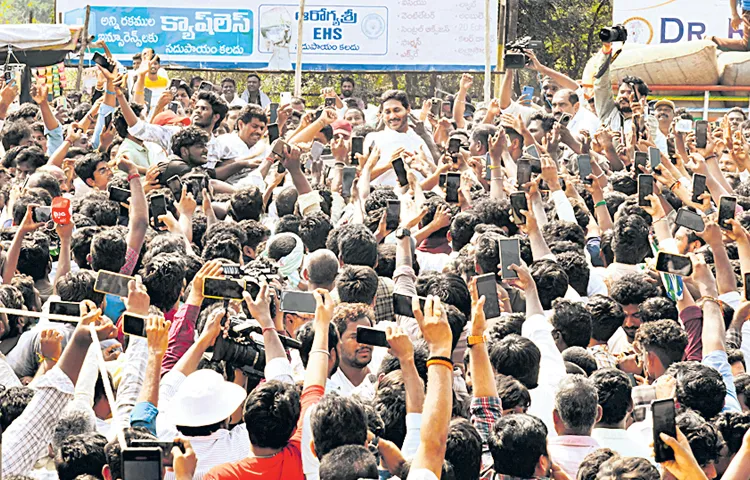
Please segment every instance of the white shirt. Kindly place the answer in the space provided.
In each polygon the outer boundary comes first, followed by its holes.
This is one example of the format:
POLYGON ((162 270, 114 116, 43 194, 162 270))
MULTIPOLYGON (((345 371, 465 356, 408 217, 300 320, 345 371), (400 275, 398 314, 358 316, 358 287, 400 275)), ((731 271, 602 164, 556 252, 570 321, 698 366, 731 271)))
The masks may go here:
POLYGON ((226 99, 225 95, 221 95, 221 98, 224 99, 227 103, 229 107, 236 106, 244 107, 248 103, 240 97, 235 94, 234 98, 231 102, 226 99))
MULTIPOLYGON (((378 165, 390 164, 392 154, 399 148, 403 148, 408 152, 415 152, 422 151, 429 161, 433 161, 432 155, 425 143, 413 129, 409 128, 406 133, 402 133, 386 128, 385 130, 368 134, 364 142, 365 151, 373 145, 377 146, 380 150, 380 158, 378 165)), ((398 186, 398 182, 397 177, 393 169, 390 169, 377 178, 371 181, 371 185, 379 185, 398 186)))
POLYGON ((585 108, 581 105, 578 110, 578 111, 569 123, 567 128, 573 136, 577 137, 582 130, 588 131, 592 136, 596 132, 600 125, 600 122, 597 116, 592 112, 585 108))
POLYGON ((636 442, 630 434, 625 429, 594 428, 591 435, 599 444, 600 448, 609 448, 624 457, 642 457, 651 460, 652 452, 648 445, 641 442, 636 442))
POLYGON ((370 399, 374 398, 375 390, 375 384, 370 379, 370 375, 366 376, 362 383, 358 386, 354 386, 350 380, 345 375, 340 368, 339 368, 326 383, 326 394, 330 391, 338 393, 339 395, 346 396, 358 395, 366 399, 370 399))
POLYGON ((453 258, 450 254, 438 253, 434 254, 417 250, 415 253, 420 267, 420 272, 426 272, 431 271, 442 272, 446 264, 453 258))

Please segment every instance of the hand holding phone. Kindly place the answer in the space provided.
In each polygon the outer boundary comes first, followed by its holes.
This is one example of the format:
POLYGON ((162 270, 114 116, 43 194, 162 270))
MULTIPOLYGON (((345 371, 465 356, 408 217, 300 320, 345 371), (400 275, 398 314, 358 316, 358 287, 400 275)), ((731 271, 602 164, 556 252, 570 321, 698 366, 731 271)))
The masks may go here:
POLYGON ((362 344, 382 347, 389 348, 390 346, 386 338, 386 332, 375 328, 359 325, 357 328, 357 342, 362 344))
POLYGON ((674 453, 673 449, 665 444, 660 435, 662 432, 676 439, 676 421, 675 402, 672 398, 661 400, 654 400, 651 405, 653 421, 653 438, 655 457, 655 461, 660 463, 669 460, 674 460, 674 453))

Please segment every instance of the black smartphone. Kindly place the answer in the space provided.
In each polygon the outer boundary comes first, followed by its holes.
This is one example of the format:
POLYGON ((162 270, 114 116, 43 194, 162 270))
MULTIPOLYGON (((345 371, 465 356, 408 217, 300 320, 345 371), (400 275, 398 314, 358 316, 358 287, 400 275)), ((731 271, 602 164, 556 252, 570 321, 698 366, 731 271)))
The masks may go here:
POLYGON ((342 196, 348 199, 351 195, 351 191, 352 185, 356 175, 356 167, 345 166, 347 167, 343 167, 342 184, 342 196))
POLYGON ((270 113, 269 120, 268 120, 270 124, 276 124, 277 122, 278 114, 278 110, 279 104, 277 103, 270 103, 269 108, 270 106, 270 113))
POLYGON ((182 183, 178 175, 174 175, 167 180, 167 186, 170 190, 177 201, 180 201, 182 192, 182 183))
POLYGON ((144 91, 144 101, 146 105, 151 105, 153 93, 151 89, 147 88, 144 88, 143 93, 144 91))
POLYGON ((176 446, 185 454, 185 449, 182 443, 178 442, 174 442, 153 440, 140 440, 134 439, 130 441, 130 446, 137 448, 160 448, 162 455, 162 465, 165 467, 173 467, 173 460, 172 449, 176 446))
POLYGON ((484 179, 489 182, 492 178, 492 161, 490 153, 486 153, 485 156, 485 166, 484 179))
POLYGON ((76 302, 54 301, 49 301, 49 315, 61 315, 74 317, 78 317, 78 319, 71 319, 68 321, 60 319, 49 318, 50 322, 68 323, 75 324, 79 322, 82 315, 82 304, 76 302))
POLYGON ((400 200, 387 200, 386 217, 386 226, 387 230, 392 231, 399 227, 398 226, 400 222, 400 214, 401 204, 400 200))
POLYGON ((358 136, 353 136, 351 140, 351 159, 353 164, 359 164, 356 158, 356 154, 363 154, 364 144, 364 137, 358 136))
POLYGON ((95 64, 99 65, 104 68, 110 72, 113 72, 115 68, 115 64, 111 62, 103 55, 97 52, 95 52, 92 59, 95 64))
POLYGON ((242 279, 229 279, 208 277, 204 280, 203 291, 203 297, 215 299, 237 299, 241 300, 243 297, 243 292, 246 288, 246 282, 242 279))
POLYGON ((448 149, 448 153, 452 156, 454 156, 459 153, 461 144, 461 139, 457 138, 452 138, 449 140, 448 149))
POLYGON ((434 116, 436 120, 440 118, 441 111, 442 107, 442 102, 440 99, 436 98, 432 98, 431 103, 431 112, 433 116, 434 116))
POLYGON ((356 339, 358 343, 362 344, 382 347, 389 348, 390 346, 386 339, 386 335, 385 331, 370 327, 359 325, 357 328, 356 339))
POLYGON ((33 207, 32 214, 32 219, 37 223, 48 223, 51 219, 51 207, 47 206, 37 206, 33 207))
POLYGON ((558 121, 562 126, 567 127, 567 126, 572 118, 572 116, 568 113, 563 113, 559 119, 558 121))
POLYGON ((579 173, 580 177, 584 183, 588 184, 592 184, 592 180, 588 177, 592 174, 591 158, 589 154, 580 154, 577 158, 579 173))
POLYGON ((448 172, 446 180, 446 201, 450 203, 458 203, 459 199, 458 195, 458 191, 460 186, 460 178, 461 174, 456 172, 448 172))
POLYGON ((123 329, 124 333, 128 334, 142 337, 146 337, 146 318, 140 315, 125 313, 123 316, 123 329))
POLYGON ((651 403, 651 407, 653 420, 653 438, 655 457, 655 461, 660 463, 665 461, 674 459, 674 451, 661 440, 660 434, 664 433, 676 439, 676 423, 675 400, 671 399, 655 400, 651 403))
POLYGON ((653 194, 654 188, 654 180, 652 175, 640 174, 638 177, 638 206, 647 206, 651 204, 649 200, 646 199, 646 197, 653 194))
POLYGON ((527 161, 522 159, 517 162, 517 178, 518 188, 521 188, 531 180, 531 164, 527 161))
POLYGON ((700 120, 695 122, 695 132, 696 148, 706 148, 707 144, 708 136, 708 122, 704 120, 700 120))
POLYGON ((160 448, 124 448, 121 453, 121 457, 122 461, 121 465, 122 469, 121 476, 122 480, 141 480, 145 479, 152 480, 162 480, 164 468, 162 464, 162 453, 160 448))
POLYGON ((324 102, 325 108, 335 108, 336 106, 336 99, 332 97, 329 97, 325 98, 325 104, 324 102))
POLYGON ((501 272, 501 277, 504 279, 518 278, 517 272, 508 268, 512 265, 521 266, 520 247, 519 239, 501 239, 499 242, 500 257, 502 269, 501 272))
POLYGON ((440 174, 439 177, 439 186, 441 189, 445 188, 446 181, 447 179, 447 175, 445 174, 440 174))
POLYGON ((109 189, 109 199, 115 202, 122 203, 128 203, 130 198, 131 194, 130 190, 124 189, 110 185, 108 191, 109 189))
MULTIPOLYGON (((394 293, 392 299, 393 297, 393 305, 395 314, 409 317, 414 318, 412 306, 412 299, 413 297, 402 294, 394 293)), ((424 312, 425 301, 426 303, 426 298, 422 297, 417 297, 419 298, 420 307, 424 312)))
POLYGON ((269 139, 269 143, 272 143, 280 137, 279 127, 276 123, 272 123, 267 126, 267 128, 269 139))
POLYGON ((202 81, 199 86, 199 90, 210 91, 214 90, 213 89, 213 85, 210 82, 206 81, 202 81))
POLYGON ((128 293, 128 285, 131 280, 134 281, 134 277, 108 271, 100 270, 97 275, 97 278, 93 290, 99 293, 109 294, 127 299, 128 293))
POLYGON ((692 230, 696 231, 701 232, 705 229, 705 225, 701 215, 685 208, 680 208, 677 213, 675 221, 676 225, 685 227, 692 230))
POLYGON ((286 172, 286 169, 284 165, 280 160, 278 163, 277 161, 277 167, 276 169, 277 173, 281 174, 286 172))
POLYGON ((281 291, 281 310, 284 312, 288 312, 308 314, 314 314, 317 307, 317 303, 312 293, 293 291, 281 291))
POLYGON ((169 103, 168 108, 175 114, 177 114, 180 106, 179 102, 173 101, 169 103))
POLYGON ((706 192, 706 176, 701 174, 693 174, 692 196, 691 200, 696 203, 702 203, 702 200, 699 199, 700 196, 706 192))
POLYGON ((403 159, 399 157, 392 161, 392 166, 397 176, 398 181, 400 186, 404 187, 408 185, 408 180, 407 173, 405 168, 403 159))
POLYGON ((526 223, 526 216, 520 212, 523 210, 528 212, 528 204, 525 192, 519 191, 510 194, 510 201, 512 209, 514 223, 521 225, 526 223))
POLYGON ((103 129, 104 131, 108 130, 112 122, 113 118, 114 112, 109 112, 111 113, 106 114, 104 118, 104 125, 103 129))
POLYGON ((641 174, 644 172, 638 167, 642 166, 645 170, 649 160, 648 153, 644 152, 637 151, 635 152, 634 163, 635 163, 634 170, 635 174, 641 174))
POLYGON ((735 218, 736 207, 737 205, 737 201, 736 197, 726 196, 721 196, 719 206, 718 224, 722 229, 731 230, 731 226, 727 222, 727 220, 735 218))
POLYGON ((746 273, 745 275, 744 273, 744 288, 745 300, 750 300, 750 297, 748 287, 750 287, 750 273, 746 273))
POLYGON ((691 259, 688 256, 668 253, 661 251, 657 255, 655 269, 658 271, 685 277, 691 275, 693 270, 691 259))
POLYGON ((165 225, 160 219, 159 221, 159 216, 166 215, 167 213, 167 208, 166 199, 163 194, 154 195, 150 198, 149 207, 153 226, 158 229, 162 229, 165 225))
POLYGON ((661 164, 661 153, 659 149, 654 147, 649 147, 648 153, 650 161, 650 166, 652 171, 661 164))
POLYGON ((169 85, 170 90, 174 89, 175 90, 181 86, 182 80, 178 78, 173 78, 170 82, 170 87, 169 85))
POLYGON ((496 273, 489 273, 476 277, 476 286, 479 297, 485 296, 484 310, 485 316, 487 320, 499 317, 501 313, 497 291, 496 273))

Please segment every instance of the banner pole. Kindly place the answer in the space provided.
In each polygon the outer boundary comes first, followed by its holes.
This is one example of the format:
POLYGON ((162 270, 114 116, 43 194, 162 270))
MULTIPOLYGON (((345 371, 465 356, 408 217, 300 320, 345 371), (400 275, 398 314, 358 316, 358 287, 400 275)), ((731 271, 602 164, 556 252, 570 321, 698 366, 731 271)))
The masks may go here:
POLYGON ((297 30, 297 47, 295 68, 294 87, 294 93, 295 97, 301 97, 302 91, 302 57, 304 13, 305 7, 305 0, 300 0, 299 14, 297 30))
POLYGON ((491 73, 492 63, 491 40, 491 8, 492 0, 485 0, 485 58, 484 81, 484 101, 488 102, 492 99, 491 92, 491 85, 492 77, 491 73))

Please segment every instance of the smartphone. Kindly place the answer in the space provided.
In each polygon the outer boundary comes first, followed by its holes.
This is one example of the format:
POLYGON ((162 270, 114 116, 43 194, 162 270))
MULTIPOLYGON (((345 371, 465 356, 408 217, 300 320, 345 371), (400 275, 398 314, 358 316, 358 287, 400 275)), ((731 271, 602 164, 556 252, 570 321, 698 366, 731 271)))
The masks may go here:
POLYGON ((279 158, 284 158, 287 148, 288 144, 284 141, 279 139, 273 144, 272 153, 275 155, 279 158))
POLYGON ((689 133, 693 131, 693 124, 692 120, 686 119, 680 119, 677 123, 675 128, 676 132, 683 133, 689 133))
MULTIPOLYGON (((393 297, 393 305, 395 314, 409 317, 414 318, 412 306, 412 299, 413 297, 402 294, 394 293, 392 299, 393 297)), ((426 303, 426 298, 422 297, 417 297, 419 298, 420 307, 424 312, 425 301, 426 303)))
POLYGON ((114 112, 111 112, 104 116, 104 125, 103 130, 106 131, 110 126, 112 122, 114 112))
POLYGON ((351 188, 356 175, 356 167, 348 166, 343 167, 342 186, 342 193, 343 197, 348 198, 351 196, 351 188))
POLYGON ((287 312, 309 314, 315 314, 317 303, 312 293, 293 291, 281 291, 281 309, 283 312, 287 312))
POLYGON ((319 160, 323 152, 324 148, 325 148, 323 144, 317 141, 314 141, 311 147, 311 155, 312 159, 316 161, 319 160))
POLYGON ((484 179, 489 182, 492 178, 492 161, 490 153, 486 153, 485 156, 485 172, 484 179))
POLYGON ((362 155, 364 150, 364 137, 358 136, 353 136, 351 140, 351 162, 354 166, 359 164, 358 158, 357 160, 356 154, 362 155))
POLYGON ((558 121, 562 126, 567 127, 567 126, 572 118, 572 116, 568 113, 563 113, 559 119, 558 121))
POLYGON ((82 312, 81 308, 82 304, 78 302, 54 301, 50 301, 49 306, 49 313, 53 315, 63 315, 80 317, 82 312))
POLYGON ((273 124, 277 123, 278 114, 278 110, 279 104, 277 103, 270 103, 270 114, 268 122, 271 124, 273 124))
POLYGON ((526 160, 520 159, 517 163, 517 178, 518 188, 521 188, 531 180, 531 164, 526 160))
POLYGON ((115 64, 111 62, 103 55, 97 52, 93 56, 93 62, 98 65, 104 68, 110 72, 113 72, 115 68, 115 64))
POLYGON ((655 461, 660 463, 669 460, 674 460, 674 451, 661 440, 660 434, 664 433, 676 439, 676 422, 675 403, 674 399, 670 398, 671 399, 655 400, 651 403, 651 407, 653 420, 653 438, 655 457, 655 461))
POLYGON ((166 199, 163 194, 154 195, 150 198, 149 207, 153 226, 158 229, 162 229, 165 225, 158 217, 167 214, 167 208, 166 199))
POLYGON ((108 191, 109 189, 109 199, 116 202, 121 203, 128 203, 131 193, 129 190, 124 189, 110 185, 108 191))
POLYGON ((179 102, 173 101, 169 103, 168 108, 176 115, 178 112, 180 106, 179 102))
POLYGON ((32 214, 32 219, 37 223, 48 223, 51 219, 51 207, 47 206, 39 206, 33 207, 32 214))
POLYGON ((719 207, 718 224, 722 229, 731 230, 731 226, 727 224, 727 220, 735 218, 736 207, 737 205, 737 201, 736 197, 722 196, 720 199, 719 207))
POLYGON ((431 102, 431 112, 433 116, 434 116, 436 120, 440 118, 441 114, 442 105, 442 101, 440 99, 436 98, 432 98, 431 102))
POLYGON ((174 89, 175 90, 181 86, 182 80, 178 78, 174 78, 170 81, 170 85, 169 86, 170 90, 174 89))
POLYGON ((167 186, 170 190, 177 201, 180 201, 182 192, 182 183, 178 175, 174 175, 167 180, 167 186))
POLYGON ((121 451, 122 465, 122 469, 121 476, 122 480, 134 480, 139 479, 162 480, 163 476, 162 455, 161 448, 126 448, 121 451))
POLYGON ((659 271, 685 277, 691 275, 693 269, 691 260, 688 256, 668 253, 660 251, 657 255, 655 270, 659 271))
POLYGON ((659 165, 661 164, 661 153, 659 149, 654 147, 649 147, 648 153, 650 161, 650 166, 652 171, 659 165))
POLYGON ((706 192, 706 176, 701 174, 693 174, 692 196, 691 200, 696 203, 701 203, 702 201, 698 198, 706 192))
POLYGON ((130 446, 136 448, 160 448, 162 454, 161 458, 163 467, 173 467, 173 459, 172 450, 176 445, 184 454, 185 452, 184 446, 179 442, 173 442, 153 440, 140 440, 134 439, 130 441, 130 446))
POLYGON ((208 91, 212 91, 213 89, 213 84, 207 81, 202 81, 199 86, 199 90, 208 91))
POLYGON ((269 137, 269 143, 272 143, 280 137, 280 133, 279 129, 278 124, 274 123, 272 123, 267 126, 268 135, 269 137))
POLYGON ((487 320, 499 317, 501 313, 497 291, 496 273, 489 273, 476 277, 476 286, 479 297, 484 296, 485 298, 484 308, 483 309, 487 320))
POLYGON ((325 108, 335 108, 336 106, 336 99, 331 97, 327 97, 326 99, 325 97, 325 104, 324 102, 325 108))
POLYGON ((701 215, 686 208, 680 208, 677 213, 675 221, 676 225, 682 226, 695 231, 701 232, 705 229, 705 225, 701 215))
POLYGON ((520 248, 520 244, 518 239, 501 239, 499 242, 500 257, 502 269, 501 272, 501 277, 504 279, 518 278, 517 272, 508 268, 512 265, 521 265, 520 248))
POLYGON ((447 101, 442 101, 441 106, 441 117, 449 117, 452 112, 452 107, 451 102, 447 101))
POLYGON ((646 169, 649 158, 648 153, 644 152, 637 151, 635 154, 634 161, 635 165, 634 166, 634 170, 635 174, 642 174, 643 171, 638 167, 642 166, 646 169))
POLYGON ((510 194, 510 201, 512 209, 514 223, 521 225, 526 223, 526 216, 520 212, 523 211, 528 211, 528 204, 525 192, 519 191, 510 194))
POLYGON ((746 273, 745 275, 744 273, 744 285, 745 293, 744 291, 745 296, 745 300, 750 300, 749 290, 748 288, 750 285, 750 273, 746 273))
POLYGON ((97 275, 97 278, 94 287, 94 291, 101 293, 108 294, 124 298, 128 298, 128 285, 130 281, 135 281, 134 277, 104 270, 100 270, 97 275))
POLYGON ((446 174, 440 174, 439 177, 439 187, 442 189, 444 189, 446 184, 447 176, 446 174))
POLYGON ((446 180, 446 201, 450 203, 458 203, 459 199, 458 195, 458 191, 460 186, 460 180, 461 174, 456 172, 448 172, 446 180))
POLYGON ((358 343, 363 344, 382 347, 389 348, 390 346, 386 339, 386 335, 385 331, 370 327, 359 325, 357 329, 356 339, 358 343))
POLYGON ((589 154, 580 154, 577 158, 579 173, 580 177, 585 184, 592 184, 592 180, 588 177, 592 174, 591 158, 589 154))
POLYGON ((387 200, 386 219, 386 229, 392 231, 399 227, 398 226, 400 222, 400 214, 401 204, 400 200, 387 200))
POLYGON ((531 102, 534 94, 534 87, 529 85, 522 87, 521 95, 523 96, 526 101, 531 102))
POLYGON ((538 150, 536 146, 537 145, 531 145, 526 149, 526 153, 536 159, 540 158, 538 150))
POLYGON ((404 164, 403 159, 399 157, 392 161, 392 166, 397 176, 398 181, 400 186, 404 187, 408 185, 408 181, 407 174, 404 164))
POLYGON ((695 122, 695 132, 696 148, 704 148, 707 146, 708 122, 704 120, 700 120, 695 122))
POLYGON ((150 106, 151 105, 153 93, 151 89, 145 88, 144 89, 144 100, 145 104, 150 106))
POLYGON ((641 174, 638 177, 638 206, 646 206, 650 205, 650 201, 646 199, 646 197, 653 194, 654 182, 653 175, 641 174))
POLYGON ((207 277, 204 281, 203 292, 204 297, 215 299, 243 299, 243 292, 246 288, 246 283, 244 279, 228 279, 211 277, 207 277))
POLYGON ((142 337, 146 337, 146 317, 128 313, 123 314, 123 330, 126 334, 138 336, 142 337))
POLYGON ((457 155, 459 152, 461 144, 461 139, 457 138, 451 138, 449 141, 448 148, 448 152, 453 158, 455 163, 457 160, 457 155))

